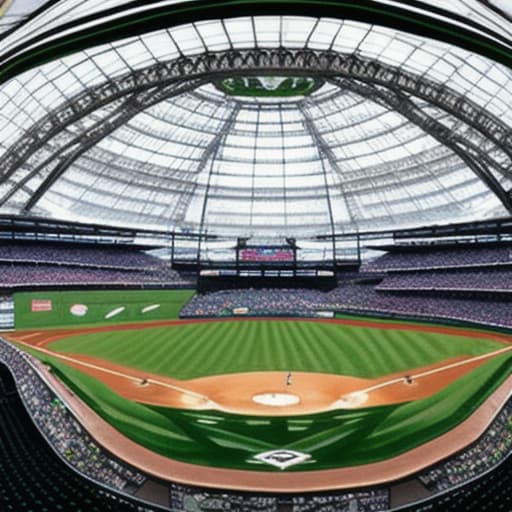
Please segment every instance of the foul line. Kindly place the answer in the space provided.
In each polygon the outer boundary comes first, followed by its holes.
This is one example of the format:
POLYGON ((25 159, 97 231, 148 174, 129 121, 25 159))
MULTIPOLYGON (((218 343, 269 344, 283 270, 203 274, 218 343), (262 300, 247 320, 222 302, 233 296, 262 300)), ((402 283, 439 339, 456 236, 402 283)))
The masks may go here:
POLYGON ((31 338, 35 336, 37 336, 41 334, 41 332, 35 332, 30 334, 24 335, 19 337, 20 340, 23 340, 31 338))
MULTIPOLYGON (((36 347, 22 341, 17 342, 21 344, 37 351, 39 351, 53 357, 67 361, 103 372, 130 380, 136 382, 140 382, 142 378, 140 378, 114 370, 98 366, 94 364, 85 362, 80 360, 39 347, 36 347)), ((150 378, 148 378, 145 382, 156 384, 187 395, 193 396, 204 402, 211 402, 208 396, 190 390, 182 387, 150 378)))
MULTIPOLYGON (((512 350, 512 347, 506 347, 492 352, 467 359, 429 370, 415 374, 407 375, 412 379, 416 379, 416 380, 451 369, 462 366, 481 360, 487 359, 512 350)), ((406 376, 400 377, 387 381, 359 390, 346 394, 340 396, 340 398, 346 397, 358 393, 368 393, 392 385, 399 383, 403 383, 407 378, 406 376)))

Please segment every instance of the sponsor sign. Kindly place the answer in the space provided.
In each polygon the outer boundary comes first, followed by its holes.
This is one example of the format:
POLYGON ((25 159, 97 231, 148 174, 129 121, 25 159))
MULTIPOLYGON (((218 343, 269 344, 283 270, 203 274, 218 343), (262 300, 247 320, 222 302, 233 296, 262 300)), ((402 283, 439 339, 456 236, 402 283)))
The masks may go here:
POLYGON ((335 314, 333 311, 317 311, 316 314, 316 316, 326 318, 334 318, 335 314))
POLYGON ((217 276, 220 274, 219 270, 204 269, 200 271, 200 275, 203 276, 217 276))
POLYGON ((144 314, 146 313, 154 310, 160 308, 160 304, 155 304, 144 307, 141 311, 143 315, 144 314))
POLYGON ((238 308, 233 308, 232 312, 236 315, 245 315, 249 313, 249 308, 247 307, 236 307, 238 308))
POLYGON ((107 319, 111 318, 119 314, 125 310, 125 307, 123 306, 116 308, 107 313, 104 318, 107 319))
POLYGON ((31 311, 34 312, 45 312, 52 311, 52 300, 34 299, 31 302, 31 311))
POLYGON ((82 317, 86 315, 88 311, 88 309, 87 305, 83 304, 75 304, 70 307, 70 313, 75 316, 80 317, 82 317))

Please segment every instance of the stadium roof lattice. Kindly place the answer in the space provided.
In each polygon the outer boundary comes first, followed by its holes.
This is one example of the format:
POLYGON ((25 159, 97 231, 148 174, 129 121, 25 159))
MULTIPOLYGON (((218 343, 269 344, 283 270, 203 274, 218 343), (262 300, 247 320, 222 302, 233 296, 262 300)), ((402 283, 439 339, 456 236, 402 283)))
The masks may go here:
POLYGON ((305 237, 323 234, 416 226, 506 215, 512 213, 512 13, 506 2, 497 0, 313 2, 179 1, 61 0, 57 2, 12 2, 0 27, 0 213, 27 214, 128 227, 213 233, 230 236, 305 237))

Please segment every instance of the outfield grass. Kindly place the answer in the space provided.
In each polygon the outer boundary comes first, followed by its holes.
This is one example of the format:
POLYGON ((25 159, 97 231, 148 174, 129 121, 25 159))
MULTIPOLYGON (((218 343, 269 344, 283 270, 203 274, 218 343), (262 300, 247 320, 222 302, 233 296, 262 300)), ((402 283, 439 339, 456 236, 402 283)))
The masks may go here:
MULTIPOLYGON (((122 398, 102 383, 50 356, 38 354, 94 410, 120 431, 138 443, 160 454, 182 461, 209 466, 276 471, 273 467, 254 460, 254 455, 270 449, 289 448, 309 453, 313 458, 286 471, 313 470, 360 465, 392 457, 432 439, 452 428, 469 416, 510 373, 512 354, 505 354, 490 360, 433 396, 426 399, 402 404, 288 417, 245 416, 211 411, 194 411, 145 405, 122 398)), ((478 355, 503 347, 497 341, 418 331, 361 327, 301 320, 275 320, 220 321, 143 329, 75 335, 52 343, 49 348, 56 351, 87 354, 155 373, 183 379, 234 372, 276 370, 308 371, 370 377, 421 366, 459 355, 478 355)))
POLYGON ((476 356, 503 347, 497 342, 483 338, 474 338, 417 331, 351 326, 325 322, 313 322, 299 319, 291 321, 274 320, 217 321, 125 331, 114 331, 75 335, 49 344, 49 348, 53 351, 84 354, 105 359, 115 363, 162 375, 183 379, 250 371, 297 371, 318 372, 371 378, 402 370, 408 370, 460 355, 476 356))

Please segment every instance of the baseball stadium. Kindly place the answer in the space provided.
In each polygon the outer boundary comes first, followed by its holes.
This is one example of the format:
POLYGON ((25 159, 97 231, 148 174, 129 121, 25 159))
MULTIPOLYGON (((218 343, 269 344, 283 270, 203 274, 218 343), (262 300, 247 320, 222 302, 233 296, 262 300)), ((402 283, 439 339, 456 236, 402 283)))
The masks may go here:
POLYGON ((331 0, 145 0, 0 0, 0 511, 269 512, 512 512, 512 8, 507 0, 331 0))

